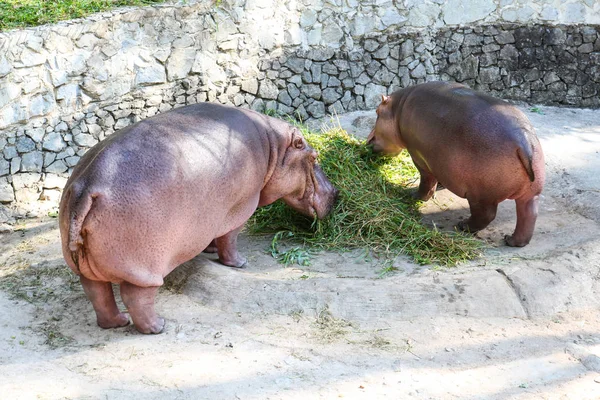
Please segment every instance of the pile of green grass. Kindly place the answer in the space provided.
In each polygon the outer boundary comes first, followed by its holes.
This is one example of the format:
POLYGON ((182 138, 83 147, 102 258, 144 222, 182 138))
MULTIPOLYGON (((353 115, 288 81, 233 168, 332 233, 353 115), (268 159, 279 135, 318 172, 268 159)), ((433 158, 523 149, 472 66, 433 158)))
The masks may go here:
POLYGON ((4 30, 34 26, 57 22, 63 20, 81 18, 94 13, 111 9, 123 6, 139 6, 162 3, 168 0, 0 0, 0 31, 4 30))
POLYGON ((310 248, 337 250, 365 248, 389 259, 400 254, 407 254, 420 264, 435 264, 449 266, 474 258, 480 254, 481 242, 470 236, 428 228, 420 222, 419 203, 411 198, 412 186, 418 179, 418 174, 408 154, 404 152, 398 157, 379 157, 373 154, 365 144, 338 128, 319 134, 303 129, 304 137, 319 153, 319 162, 328 178, 340 191, 340 197, 330 216, 323 220, 314 221, 292 210, 281 201, 257 210, 246 226, 251 235, 288 231, 310 248))

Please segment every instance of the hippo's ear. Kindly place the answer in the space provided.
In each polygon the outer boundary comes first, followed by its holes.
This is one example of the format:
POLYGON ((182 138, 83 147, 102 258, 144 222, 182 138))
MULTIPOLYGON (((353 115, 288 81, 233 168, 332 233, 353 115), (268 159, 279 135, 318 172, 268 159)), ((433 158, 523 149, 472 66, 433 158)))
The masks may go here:
POLYGON ((293 140, 292 146, 295 148, 300 150, 304 148, 304 144, 303 139, 302 137, 295 137, 293 140))
POLYGON ((382 94, 382 99, 381 104, 385 104, 384 105, 388 103, 390 99, 390 96, 387 96, 382 94))
POLYGON ((301 150, 304 149, 305 145, 304 139, 303 137, 297 129, 292 130, 292 136, 291 147, 301 150))

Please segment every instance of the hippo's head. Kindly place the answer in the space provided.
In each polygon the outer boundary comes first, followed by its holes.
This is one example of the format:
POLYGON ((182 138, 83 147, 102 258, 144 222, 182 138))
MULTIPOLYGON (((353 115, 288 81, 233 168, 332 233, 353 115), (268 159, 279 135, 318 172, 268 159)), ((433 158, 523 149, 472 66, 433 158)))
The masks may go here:
POLYGON ((382 95, 382 101, 376 110, 377 118, 375 126, 367 138, 367 145, 370 145, 375 153, 380 153, 393 156, 399 154, 405 147, 401 140, 396 122, 395 114, 392 106, 394 101, 391 96, 386 96, 382 95))
POLYGON ((279 155, 277 164, 268 182, 261 192, 260 206, 266 205, 280 198, 288 205, 298 211, 308 216, 322 218, 328 215, 336 201, 339 191, 333 186, 317 163, 317 153, 306 141, 298 129, 292 127, 290 143, 286 143, 285 153, 279 155))

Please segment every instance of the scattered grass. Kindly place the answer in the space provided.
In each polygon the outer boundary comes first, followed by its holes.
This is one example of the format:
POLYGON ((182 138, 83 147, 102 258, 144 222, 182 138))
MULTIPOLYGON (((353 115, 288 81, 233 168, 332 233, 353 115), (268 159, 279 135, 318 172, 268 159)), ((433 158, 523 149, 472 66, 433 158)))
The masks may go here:
POLYGON ((397 346, 393 345, 390 341, 378 335, 373 335, 373 336, 365 341, 365 345, 366 344, 373 348, 379 349, 394 350, 397 346))
POLYGON ((78 276, 73 273, 69 268, 63 265, 50 266, 43 263, 33 266, 23 260, 18 260, 9 267, 4 265, 0 274, 0 288, 8 293, 14 298, 21 299, 33 304, 45 304, 52 300, 56 300, 61 298, 64 288, 68 286, 71 292, 82 292, 78 276))
POLYGON ((530 112, 537 113, 541 115, 542 115, 546 114, 538 107, 531 107, 529 110, 530 112))
POLYGON ((166 2, 168 0, 0 0, 0 31, 11 29, 35 26, 57 22, 63 20, 81 18, 97 12, 104 11, 118 7, 125 6, 141 6, 166 2))
POLYGON ((295 264, 302 266, 310 266, 310 253, 299 246, 293 247, 287 250, 281 250, 279 245, 281 240, 284 238, 293 238, 294 233, 289 231, 280 231, 275 234, 270 244, 269 252, 274 258, 287 267, 287 266, 295 264))
POLYGON ((327 306, 322 309, 323 310, 318 311, 314 325, 317 329, 319 339, 325 342, 332 342, 341 337, 345 336, 348 332, 346 328, 353 326, 351 322, 333 317, 327 306))
POLYGON ((380 271, 378 275, 378 278, 382 278, 396 271, 398 271, 398 268, 396 267, 388 260, 380 271))
MULTIPOLYGON (((33 305, 40 314, 48 316, 48 304, 56 305, 60 302, 66 301, 65 293, 73 294, 75 293, 83 295, 83 291, 78 278, 68 267, 60 264, 54 265, 44 262, 33 265, 18 255, 8 264, 0 265, 0 289, 8 294, 14 299, 23 300, 33 305)), ((72 343, 73 339, 61 333, 61 328, 64 324, 61 316, 54 315, 43 322, 31 327, 36 332, 45 338, 44 343, 53 349, 66 346, 72 343)), ((25 249, 32 245, 28 242, 23 242, 18 247, 25 249)), ((18 344, 25 345, 22 341, 18 344)))
POLYGON ((49 321, 45 322, 35 329, 42 334, 45 338, 44 344, 48 345, 51 349, 55 349, 66 346, 74 342, 74 339, 61 333, 61 327, 64 323, 61 319, 57 318, 53 318, 49 321))
POLYGON ((418 264, 435 264, 450 266, 479 256, 482 242, 461 233, 445 232, 423 226, 418 208, 420 203, 412 199, 409 188, 419 177, 407 152, 397 157, 377 157, 363 143, 338 127, 319 134, 310 131, 301 126, 306 140, 320 153, 319 162, 327 176, 340 191, 340 197, 331 215, 323 220, 313 220, 293 211, 280 201, 257 210, 246 226, 252 234, 273 234, 283 231, 288 232, 310 249, 346 250, 354 248, 367 248, 387 260, 401 254, 409 254, 418 264))
POLYGON ((266 108, 263 113, 268 116, 275 117, 281 116, 280 115, 277 110, 269 108, 266 108))

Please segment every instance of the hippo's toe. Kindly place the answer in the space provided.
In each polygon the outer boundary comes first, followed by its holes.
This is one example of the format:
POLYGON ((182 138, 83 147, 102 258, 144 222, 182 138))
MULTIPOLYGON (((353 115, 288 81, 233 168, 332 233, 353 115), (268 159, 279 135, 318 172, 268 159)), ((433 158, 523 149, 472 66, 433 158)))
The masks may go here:
POLYGON ((467 221, 463 220, 461 221, 459 221, 456 226, 457 229, 463 232, 467 232, 467 233, 471 232, 467 223, 467 221))
POLYGON ((244 257, 239 256, 231 259, 219 259, 219 262, 223 264, 224 265, 235 268, 243 268, 245 267, 247 263, 247 259, 244 257))
POLYGON ((165 326, 165 322, 164 318, 158 317, 152 321, 148 323, 144 324, 135 325, 136 329, 141 333, 146 334, 158 334, 162 332, 165 326))
POLYGON ((522 247, 526 246, 529 242, 529 240, 524 241, 524 240, 518 241, 520 240, 515 239, 514 235, 505 235, 504 239, 507 245, 513 247, 522 247))
POLYGON ((110 318, 102 318, 98 317, 97 322, 98 326, 104 329, 116 328, 126 326, 130 323, 128 313, 120 313, 110 318))

